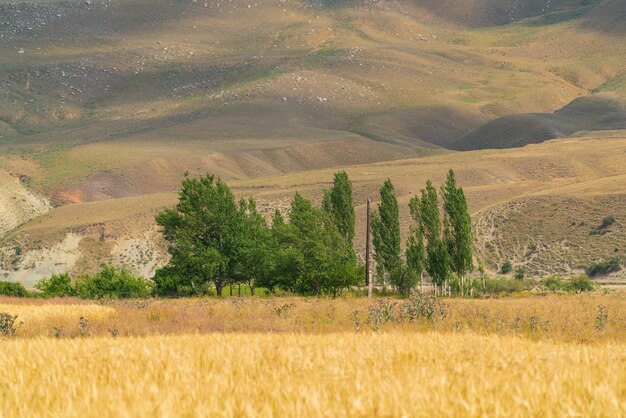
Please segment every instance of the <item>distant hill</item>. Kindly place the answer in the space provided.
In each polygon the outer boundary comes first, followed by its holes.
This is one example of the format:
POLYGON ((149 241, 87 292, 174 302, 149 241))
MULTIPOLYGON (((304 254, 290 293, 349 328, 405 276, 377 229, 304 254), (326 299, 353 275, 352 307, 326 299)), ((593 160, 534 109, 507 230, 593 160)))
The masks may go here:
MULTIPOLYGON (((472 162, 460 179, 474 189, 474 209, 484 209, 540 189, 550 196, 557 187, 576 178, 594 179, 598 160, 612 158, 611 181, 621 174, 623 148, 614 148, 613 137, 623 127, 626 98, 626 8, 623 0, 127 0, 0 0, 0 191, 5 191, 0 206, 10 208, 0 221, 0 266, 6 276, 27 282, 37 275, 69 269, 77 273, 106 263, 140 265, 138 271, 148 275, 158 263, 158 233, 153 224, 154 212, 173 203, 184 171, 194 175, 215 173, 242 193, 252 193, 268 204, 285 204, 296 188, 317 197, 336 169, 355 166, 368 181, 354 187, 360 199, 375 193, 382 179, 392 177, 405 201, 425 179, 472 162), (505 151, 454 152, 487 148, 518 147, 579 132, 593 131, 594 140, 576 142, 576 146, 541 144, 505 151), (548 166, 554 170, 543 185, 536 184, 548 166), (586 159, 586 147, 596 147, 594 159, 586 159), (548 160, 533 147, 544 147, 552 155, 548 160), (565 164, 559 153, 577 151, 565 164), (24 257, 15 257, 16 244, 24 248, 24 257), (492 168, 494 153, 498 153, 498 169, 492 168), (517 167, 510 161, 523 155, 517 167)), ((501 254, 514 255, 516 243, 503 232, 484 253, 495 263, 501 254)), ((613 208, 620 223, 624 208, 608 198, 600 209, 592 199, 587 223, 613 208)), ((622 246, 622 229, 614 229, 612 240, 601 243, 594 255, 622 246)), ((516 207, 509 210, 494 209, 498 226, 516 207)), ((577 206, 565 192, 565 204, 573 214, 577 206)), ((581 226, 576 245, 586 249, 581 226)), ((528 225, 515 222, 510 231, 524 230, 528 225)), ((481 233, 489 235, 493 225, 488 222, 481 233)), ((524 207, 532 214, 538 199, 524 207)), ((546 252, 561 244, 548 242, 546 252)))
POLYGON ((626 106, 618 100, 601 96, 590 96, 577 99, 553 113, 540 113, 518 114, 503 117, 488 123, 465 135, 449 146, 451 149, 463 151, 492 148, 501 148, 518 147, 530 144, 538 143, 551 139, 567 136, 579 131, 615 130, 626 129, 626 106))

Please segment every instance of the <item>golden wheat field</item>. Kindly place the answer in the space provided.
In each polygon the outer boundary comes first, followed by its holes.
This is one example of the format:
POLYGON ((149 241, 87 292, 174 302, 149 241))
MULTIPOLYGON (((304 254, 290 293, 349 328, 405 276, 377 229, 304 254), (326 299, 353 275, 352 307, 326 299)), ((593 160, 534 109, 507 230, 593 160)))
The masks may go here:
POLYGON ((4 375, 0 383, 1 410, 3 416, 395 416, 498 416, 502 417, 621 416, 626 410, 626 348, 622 345, 607 344, 590 346, 529 341, 519 338, 457 334, 391 332, 359 334, 355 333, 314 335, 300 334, 225 334, 58 340, 47 338, 26 339, 0 342, 3 354, 0 363, 4 375))
POLYGON ((618 292, 594 294, 540 296, 484 300, 434 299, 417 300, 422 304, 432 303, 434 315, 407 316, 412 300, 375 299, 246 298, 112 301, 95 304, 72 299, 28 300, 0 299, 0 311, 18 316, 21 325, 12 336, 0 338, 0 400, 0 417, 27 416, 295 416, 402 416, 611 417, 626 416, 626 294, 618 292))

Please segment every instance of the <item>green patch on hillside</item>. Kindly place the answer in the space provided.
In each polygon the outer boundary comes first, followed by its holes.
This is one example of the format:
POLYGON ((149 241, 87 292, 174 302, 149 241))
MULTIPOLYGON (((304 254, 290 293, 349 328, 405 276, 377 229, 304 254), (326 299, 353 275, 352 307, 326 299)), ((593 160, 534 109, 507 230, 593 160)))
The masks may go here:
POLYGON ((465 90, 472 89, 475 87, 475 84, 469 82, 465 82, 463 83, 457 84, 456 88, 461 90, 465 90))
POLYGON ((481 100, 477 98, 472 96, 468 96, 461 99, 462 102, 465 103, 472 104, 477 103, 481 100))
POLYGON ((51 146, 47 149, 34 155, 34 160, 38 162, 44 173, 41 179, 36 179, 34 186, 43 190, 67 185, 78 181, 94 173, 106 171, 110 171, 110 166, 107 168, 106 162, 99 162, 94 159, 73 158, 70 154, 76 145, 72 144, 61 144, 51 146))
POLYGON ((626 70, 615 77, 607 81, 599 86, 593 90, 594 93, 605 92, 613 92, 626 91, 626 70))

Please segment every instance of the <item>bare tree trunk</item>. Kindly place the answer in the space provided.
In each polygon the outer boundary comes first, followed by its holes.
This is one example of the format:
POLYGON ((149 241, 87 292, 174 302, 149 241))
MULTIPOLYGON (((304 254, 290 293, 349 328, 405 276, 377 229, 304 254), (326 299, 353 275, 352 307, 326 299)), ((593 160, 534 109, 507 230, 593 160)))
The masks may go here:
POLYGON ((222 295, 223 283, 221 279, 217 279, 215 282, 216 289, 216 293, 218 297, 221 297, 222 295))

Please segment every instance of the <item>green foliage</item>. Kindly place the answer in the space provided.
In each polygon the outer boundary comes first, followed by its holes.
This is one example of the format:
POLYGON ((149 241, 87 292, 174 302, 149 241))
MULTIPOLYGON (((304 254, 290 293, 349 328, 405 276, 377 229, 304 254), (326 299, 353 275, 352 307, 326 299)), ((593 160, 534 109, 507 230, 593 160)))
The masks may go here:
POLYGON ((21 283, 15 282, 0 281, 0 295, 16 297, 26 297, 28 293, 27 291, 21 283))
POLYGON ((238 247, 242 240, 241 234, 242 228, 241 213, 238 209, 231 191, 221 180, 214 181, 213 175, 197 178, 185 178, 182 183, 182 189, 179 194, 179 202, 175 208, 166 210, 157 216, 156 221, 163 229, 164 238, 168 241, 168 250, 171 255, 170 268, 185 282, 180 284, 196 290, 213 282, 219 297, 228 279, 233 278, 238 247))
POLYGON ((255 201, 251 198, 247 200, 240 201, 237 236, 238 244, 234 252, 234 259, 232 264, 231 279, 235 279, 235 283, 247 282, 253 296, 257 282, 266 282, 271 279, 274 268, 273 262, 275 261, 273 257, 274 250, 270 237, 271 233, 263 216, 258 212, 255 201))
POLYGON ((519 266, 515 268, 514 277, 517 280, 523 280, 525 276, 525 271, 523 267, 519 266))
POLYGON ((601 224, 594 228, 591 232, 592 235, 603 235, 607 233, 606 229, 608 228, 615 223, 615 219, 614 216, 608 216, 603 219, 601 224))
POLYGON ((272 283, 262 283, 269 288, 279 287, 295 293, 316 295, 329 294, 336 296, 341 290, 357 284, 363 269, 356 263, 356 256, 352 247, 329 218, 326 212, 313 206, 311 202, 296 193, 292 202, 290 212, 290 224, 278 223, 272 227, 272 239, 269 241, 274 243, 275 262, 274 279, 272 283))
POLYGON ((582 292, 591 291, 595 289, 594 285, 586 274, 583 274, 570 279, 566 286, 567 290, 571 291, 582 292))
POLYGON ((508 274, 509 273, 513 270, 513 266, 511 262, 508 260, 506 260, 502 265, 500 269, 500 273, 504 274, 508 274))
POLYGON ((352 195, 352 184, 349 179, 348 174, 344 171, 335 173, 333 188, 329 190, 325 191, 322 207, 334 223, 339 231, 349 244, 352 245, 355 233, 355 214, 352 195))
POLYGON ((421 223, 427 243, 426 248, 427 260, 426 269, 436 287, 441 287, 449 277, 451 272, 451 257, 442 238, 442 230, 437 192, 430 180, 427 180, 426 189, 421 189, 420 211, 421 223))
POLYGON ((198 296, 206 294, 209 288, 200 286, 193 287, 192 282, 183 277, 178 274, 177 270, 170 267, 165 267, 157 270, 153 279, 154 285, 152 292, 153 295, 161 297, 181 297, 198 296))
POLYGON ((619 258, 613 258, 611 259, 594 263, 586 268, 586 274, 590 277, 609 274, 609 273, 618 271, 621 269, 620 262, 619 258))
POLYGON ((401 264, 393 270, 392 270, 390 275, 392 283, 398 292, 404 297, 408 297, 410 293, 415 287, 419 280, 419 276, 414 269, 402 264, 401 264))
POLYGON ((487 277, 483 279, 483 283, 476 283, 476 288, 479 293, 488 294, 495 294, 508 293, 508 294, 530 290, 534 288, 535 282, 528 280, 512 280, 507 277, 487 277))
POLYGON ((142 298, 150 295, 152 288, 152 283, 144 278, 134 276, 127 271, 123 269, 118 270, 111 266, 105 266, 102 270, 94 275, 83 275, 78 278, 75 285, 77 294, 83 299, 122 298, 142 298))
POLYGON ((40 280, 35 284, 35 288, 42 291, 44 297, 59 297, 76 296, 76 290, 71 281, 70 276, 66 273, 58 275, 56 273, 49 278, 40 280))
POLYGON ((378 212, 373 212, 371 221, 372 233, 372 239, 374 250, 374 258, 377 264, 377 271, 379 276, 383 276, 386 272, 390 274, 398 269, 402 263, 400 254, 401 250, 401 243, 398 204, 393 185, 389 178, 384 183, 380 190, 380 195, 381 201, 378 206, 378 212))
POLYGON ((559 291, 557 290, 572 292, 580 292, 591 291, 596 288, 587 275, 584 274, 570 278, 567 282, 558 276, 550 276, 545 278, 541 281, 541 285, 545 288, 551 291, 559 291))
POLYGON ((551 291, 562 290, 564 289, 565 285, 561 277, 552 275, 545 278, 541 281, 542 286, 551 291))
POLYGON ((411 280, 405 284, 413 285, 409 287, 403 284, 404 294, 407 295, 410 291, 418 282, 425 268, 426 262, 426 253, 423 236, 422 228, 411 226, 405 254, 407 265, 407 274, 411 280))
POLYGON ((450 258, 452 271, 458 275, 461 279, 473 270, 473 248, 471 219, 463 189, 456 186, 455 174, 453 170, 449 170, 445 186, 441 188, 441 191, 445 213, 446 227, 444 231, 444 237, 450 258))

